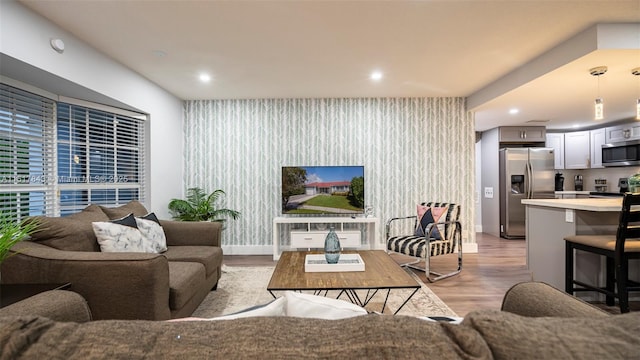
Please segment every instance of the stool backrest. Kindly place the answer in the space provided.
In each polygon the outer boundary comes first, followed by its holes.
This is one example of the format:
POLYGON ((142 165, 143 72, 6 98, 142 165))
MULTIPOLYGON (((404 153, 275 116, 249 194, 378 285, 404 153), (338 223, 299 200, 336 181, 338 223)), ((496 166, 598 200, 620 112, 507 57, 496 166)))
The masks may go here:
POLYGON ((624 193, 622 208, 620 215, 620 219, 616 237, 616 248, 615 250, 617 254, 622 254, 624 251, 625 241, 628 239, 640 238, 640 193, 624 193))

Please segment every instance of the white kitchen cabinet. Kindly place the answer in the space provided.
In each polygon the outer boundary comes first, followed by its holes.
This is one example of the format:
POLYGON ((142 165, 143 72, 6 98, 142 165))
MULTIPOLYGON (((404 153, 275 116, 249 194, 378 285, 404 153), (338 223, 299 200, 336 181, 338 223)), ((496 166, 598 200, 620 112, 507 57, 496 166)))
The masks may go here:
POLYGON ((620 142, 621 141, 636 140, 640 139, 640 123, 634 122, 605 128, 606 132, 605 139, 606 143, 620 142))
POLYGON ((546 142, 546 128, 543 126, 534 126, 514 127, 510 127, 499 127, 499 141, 502 143, 514 143, 537 142, 546 142))
POLYGON ((590 131, 580 131, 576 132, 564 133, 565 151, 565 169, 586 169, 590 167, 590 157, 591 153, 590 142, 590 131))
POLYGON ((565 167, 564 160, 565 156, 565 152, 564 133, 547 133, 545 146, 554 149, 554 169, 564 169, 565 167))
POLYGON ((604 128, 595 130, 591 130, 590 133, 591 164, 590 168, 605 168, 602 164, 602 145, 605 144, 605 138, 606 132, 604 128))

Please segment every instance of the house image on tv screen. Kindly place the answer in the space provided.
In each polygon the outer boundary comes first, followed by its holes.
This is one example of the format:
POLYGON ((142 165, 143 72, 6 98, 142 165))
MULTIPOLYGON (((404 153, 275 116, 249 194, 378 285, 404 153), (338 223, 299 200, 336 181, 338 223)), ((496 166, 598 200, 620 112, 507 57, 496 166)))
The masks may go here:
POLYGON ((317 182, 313 183, 305 184, 306 194, 308 195, 325 194, 331 194, 335 192, 349 192, 351 181, 339 181, 337 182, 317 182))
POLYGON ((302 167, 284 166, 282 170, 282 214, 345 214, 364 213, 364 166, 312 166, 302 167))

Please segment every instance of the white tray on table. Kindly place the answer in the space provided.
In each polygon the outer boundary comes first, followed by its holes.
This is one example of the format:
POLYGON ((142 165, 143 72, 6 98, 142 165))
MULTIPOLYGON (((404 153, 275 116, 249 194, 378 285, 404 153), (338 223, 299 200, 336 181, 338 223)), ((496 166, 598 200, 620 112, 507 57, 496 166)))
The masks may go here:
POLYGON ((360 255, 358 254, 341 254, 337 264, 331 264, 327 263, 324 254, 307 254, 305 258, 305 272, 346 272, 365 271, 365 264, 360 255))

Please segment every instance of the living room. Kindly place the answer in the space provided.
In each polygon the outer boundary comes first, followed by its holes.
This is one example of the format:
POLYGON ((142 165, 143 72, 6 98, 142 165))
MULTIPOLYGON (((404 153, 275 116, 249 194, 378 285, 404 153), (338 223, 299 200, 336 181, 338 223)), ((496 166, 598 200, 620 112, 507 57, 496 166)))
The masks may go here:
MULTIPOLYGON (((514 270, 513 277, 501 277, 499 286, 482 293, 466 294, 463 309, 473 307, 473 297, 489 297, 496 310, 509 284, 529 279, 524 262, 524 245, 476 233, 479 212, 476 120, 467 103, 470 92, 453 94, 431 89, 428 96, 404 95, 386 96, 374 89, 365 91, 366 96, 344 96, 342 92, 317 96, 299 90, 300 96, 204 96, 181 97, 119 62, 97 48, 120 44, 88 44, 70 30, 55 24, 29 7, 38 7, 38 1, 1 1, 0 75, 3 82, 61 97, 96 103, 146 115, 147 156, 145 206, 163 220, 171 217, 167 206, 171 199, 184 197, 187 188, 197 186, 208 190, 223 189, 226 193, 225 206, 243 213, 238 220, 228 221, 222 235, 222 248, 227 259, 235 258, 236 264, 251 263, 250 256, 261 255, 258 265, 267 263, 273 251, 272 236, 273 218, 281 216, 280 173, 282 166, 315 165, 364 165, 366 181, 365 200, 383 224, 389 217, 414 214, 416 203, 423 201, 445 201, 461 205, 462 251, 470 256, 469 271, 477 272, 467 279, 476 293, 483 291, 483 281, 491 282, 495 273, 514 270), (483 268, 479 257, 482 239, 488 239, 483 250, 491 253, 491 268, 483 268), (50 44, 51 39, 63 39, 63 52, 55 51, 50 44), (502 268, 502 255, 513 261, 502 268)), ((179 56, 174 53, 150 55, 155 48, 145 50, 155 63, 151 71, 162 72, 163 57, 179 56)), ((211 84, 193 82, 190 90, 206 92, 209 87, 225 86, 214 78, 211 84)), ((622 19, 604 17, 601 21, 639 21, 640 10, 622 19)), ((360 74, 359 88, 380 86, 369 82, 367 74, 360 74)), ((428 88, 430 84, 415 82, 406 86, 421 89, 428 88)), ((440 286, 451 294, 457 291, 443 281, 440 286)), ((466 60, 455 60, 461 66, 474 66, 466 60)), ((324 86, 339 88, 347 85, 337 82, 324 86)), ((247 72, 257 71, 244 64, 238 63, 247 72)), ((635 1, 624 5, 635 10, 635 1)), ((184 71, 195 78, 196 70, 184 71)), ((313 56, 323 59, 319 49, 313 56)), ((575 30, 583 30, 575 21, 575 30)), ((142 23, 150 28, 159 25, 142 23)), ((231 29, 226 35, 241 29, 231 29)))

